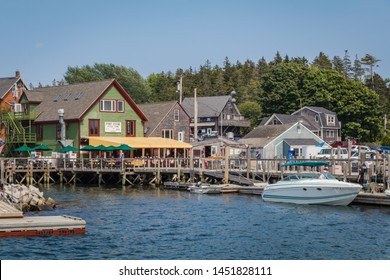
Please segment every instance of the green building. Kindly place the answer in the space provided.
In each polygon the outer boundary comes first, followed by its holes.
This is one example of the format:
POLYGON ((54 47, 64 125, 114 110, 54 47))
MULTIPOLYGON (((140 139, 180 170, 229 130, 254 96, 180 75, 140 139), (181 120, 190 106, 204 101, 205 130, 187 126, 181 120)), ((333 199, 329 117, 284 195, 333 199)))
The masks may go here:
MULTIPOLYGON (((89 144, 89 137, 144 137, 144 125, 147 119, 126 91, 120 85, 116 80, 105 80, 101 81, 51 87, 38 88, 33 90, 28 90, 23 93, 20 100, 24 113, 28 115, 32 113, 35 117, 31 125, 31 131, 35 138, 35 145, 43 144, 56 151, 65 146, 70 145, 79 148, 89 144)), ((24 122, 23 126, 29 126, 30 124, 24 122)))

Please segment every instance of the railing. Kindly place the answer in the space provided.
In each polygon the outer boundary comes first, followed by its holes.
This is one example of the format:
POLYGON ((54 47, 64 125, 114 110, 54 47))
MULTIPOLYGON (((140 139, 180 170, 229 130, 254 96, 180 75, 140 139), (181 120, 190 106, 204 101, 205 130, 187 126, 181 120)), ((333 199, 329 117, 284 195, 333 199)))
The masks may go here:
MULTIPOLYGON (((131 170, 138 171, 143 170, 170 169, 174 170, 179 169, 188 169, 192 167, 196 169, 215 171, 221 171, 225 170, 225 158, 194 158, 192 166, 190 162, 190 158, 126 158, 122 159, 118 158, 76 158, 72 159, 66 158, 58 158, 42 157, 40 158, 3 158, 5 168, 20 169, 51 169, 53 168, 67 170, 73 169, 90 170, 117 170, 122 171, 131 170)), ((259 160, 252 158, 228 158, 228 170, 259 172, 299 172, 315 170, 320 170, 321 167, 294 166, 288 167, 281 167, 282 164, 289 162, 285 159, 263 159, 259 160)), ((331 173, 338 175, 352 175, 358 173, 358 166, 363 161, 340 159, 327 159, 331 173)), ((388 175, 390 168, 390 161, 388 157, 381 159, 372 159, 364 161, 368 169, 374 174, 388 175)), ((319 160, 304 160, 300 160, 310 162, 319 160)))

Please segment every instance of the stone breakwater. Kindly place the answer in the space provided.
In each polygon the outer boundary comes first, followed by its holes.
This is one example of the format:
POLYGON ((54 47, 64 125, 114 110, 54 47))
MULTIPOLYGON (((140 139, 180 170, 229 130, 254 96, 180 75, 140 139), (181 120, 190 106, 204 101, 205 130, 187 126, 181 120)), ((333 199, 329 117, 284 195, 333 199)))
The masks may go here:
POLYGON ((46 199, 43 193, 38 188, 31 185, 28 186, 16 184, 4 184, 0 193, 0 199, 12 205, 16 208, 24 212, 33 211, 39 211, 47 207, 51 208, 55 208, 57 203, 50 197, 46 199))

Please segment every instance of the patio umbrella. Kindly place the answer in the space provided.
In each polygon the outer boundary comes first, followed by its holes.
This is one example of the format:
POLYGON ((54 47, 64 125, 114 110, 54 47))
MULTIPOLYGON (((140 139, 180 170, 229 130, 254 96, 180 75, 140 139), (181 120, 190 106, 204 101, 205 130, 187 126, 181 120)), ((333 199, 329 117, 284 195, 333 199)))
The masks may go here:
POLYGON ((39 145, 31 149, 31 150, 36 151, 51 151, 52 149, 45 145, 41 145, 43 144, 39 145))
POLYGON ((72 146, 69 145, 65 147, 60 149, 59 151, 58 149, 58 152, 63 153, 71 152, 75 152, 79 150, 78 149, 72 146))
POLYGON ((102 151, 106 151, 107 147, 101 144, 97 146, 96 145, 96 150, 102 151))
POLYGON ((19 147, 13 150, 16 152, 29 152, 33 151, 33 149, 25 145, 19 147))
POLYGON ((122 144, 119 146, 114 148, 117 150, 128 151, 132 150, 136 150, 136 148, 134 148, 126 144, 122 144))
POLYGON ((100 149, 97 149, 97 147, 90 145, 88 145, 80 149, 82 151, 97 151, 100 149))

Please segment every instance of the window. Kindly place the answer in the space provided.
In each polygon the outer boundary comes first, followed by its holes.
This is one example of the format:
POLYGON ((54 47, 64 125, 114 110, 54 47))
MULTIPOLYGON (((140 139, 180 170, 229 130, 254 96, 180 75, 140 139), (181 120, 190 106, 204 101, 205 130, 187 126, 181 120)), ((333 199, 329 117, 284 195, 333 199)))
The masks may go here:
POLYGON ((333 115, 327 115, 327 123, 330 124, 335 124, 335 116, 333 115))
POLYGON ((319 120, 319 116, 317 115, 315 115, 315 122, 317 122, 318 124, 319 120))
POLYGON ((43 140, 43 126, 41 125, 36 125, 36 136, 37 140, 43 140))
POLYGON ((179 111, 180 110, 176 109, 174 111, 174 121, 179 121, 179 111))
POLYGON ((100 128, 99 130, 100 124, 100 120, 96 119, 89 119, 89 136, 99 136, 100 134, 100 128))
POLYGON ((163 129, 162 132, 162 138, 166 138, 173 139, 173 130, 171 129, 163 129))
POLYGON ((116 104, 115 100, 101 100, 100 103, 100 111, 111 112, 115 112, 116 110, 116 104))
POLYGON ((178 141, 183 142, 184 142, 184 132, 178 132, 178 141))
POLYGON ((126 120, 126 136, 131 137, 135 137, 136 135, 136 121, 134 120, 126 120))
POLYGON ((117 104, 118 112, 124 112, 124 101, 117 101, 117 104))
POLYGON ((333 130, 326 130, 326 137, 329 138, 334 138, 335 134, 335 131, 333 130))
POLYGON ((73 93, 69 93, 64 96, 64 101, 68 101, 70 98, 72 94, 73 93))

